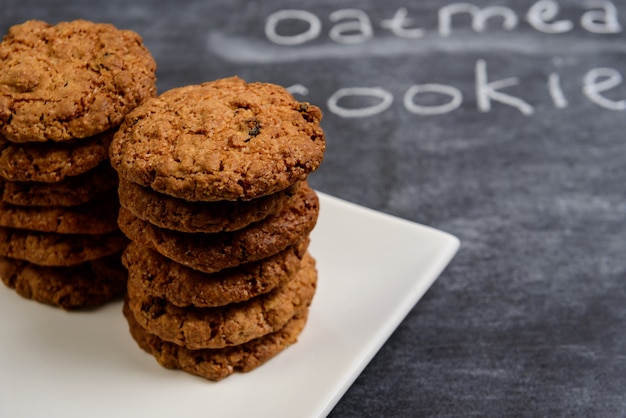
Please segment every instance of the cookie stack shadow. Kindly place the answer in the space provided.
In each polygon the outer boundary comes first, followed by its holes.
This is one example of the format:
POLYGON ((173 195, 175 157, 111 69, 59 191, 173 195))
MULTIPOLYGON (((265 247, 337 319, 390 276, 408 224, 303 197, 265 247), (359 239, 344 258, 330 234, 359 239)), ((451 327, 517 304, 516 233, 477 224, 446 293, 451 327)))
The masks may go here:
MULTIPOLYGON (((178 369, 211 380, 219 380, 237 372, 246 372, 256 368, 295 342, 305 326, 317 283, 316 261, 308 252, 309 236, 317 221, 319 210, 319 199, 307 181, 308 173, 305 169, 285 182, 271 185, 272 192, 239 199, 226 199, 217 181, 202 183, 197 181, 197 176, 181 174, 186 168, 173 159, 175 165, 163 164, 156 149, 164 145, 152 137, 140 151, 137 139, 143 131, 142 123, 148 125, 150 115, 155 115, 179 98, 191 97, 199 90, 204 98, 221 95, 236 96, 238 101, 246 101, 251 89, 262 96, 266 85, 248 85, 235 78, 173 91, 154 101, 155 105, 131 114, 114 140, 111 157, 120 177, 119 192, 121 207, 118 224, 131 241, 121 258, 128 271, 128 282, 124 308, 131 335, 139 346, 166 368, 178 369), (164 171, 173 166, 180 176, 161 185, 136 183, 147 166, 164 171), (152 163, 134 160, 127 156, 154 155, 152 163), (184 187, 171 186, 181 179, 186 182, 184 187)), ((183 131, 167 137, 174 143, 169 151, 173 157, 184 144, 183 131)), ((320 164, 324 138, 318 132, 317 159, 307 171, 312 171, 320 164)), ((227 161, 238 149, 218 147, 221 161, 227 161)), ((203 112, 177 113, 177 121, 209 113, 212 107, 203 112)), ((212 155, 199 144, 194 162, 212 155)), ((204 144, 222 141, 202 133, 204 144)), ((228 113, 220 123, 237 127, 228 113)), ((247 118, 246 130, 260 135, 258 127, 251 126, 247 118)), ((225 132, 224 126, 220 129, 207 126, 205 132, 225 132)), ((227 166, 217 172, 225 179, 230 173, 227 166)), ((269 121, 257 124, 270 131, 269 121)), ((246 187, 256 189, 253 178, 246 187)), ((290 106, 300 105, 290 97, 290 106)), ((252 160, 240 160, 245 164, 250 165, 252 160)), ((251 158, 261 158, 256 151, 251 158)), ((311 112, 320 110, 311 105, 311 112)))
POLYGON ((53 26, 40 21, 31 21, 12 27, 0 45, 0 264, 0 276, 5 284, 26 298, 67 309, 95 307, 121 296, 125 291, 126 275, 121 260, 121 252, 129 242, 116 225, 119 203, 116 193, 118 178, 109 161, 109 148, 115 131, 128 111, 146 98, 156 95, 154 60, 141 43, 141 39, 135 32, 119 30, 111 25, 78 20, 53 26))

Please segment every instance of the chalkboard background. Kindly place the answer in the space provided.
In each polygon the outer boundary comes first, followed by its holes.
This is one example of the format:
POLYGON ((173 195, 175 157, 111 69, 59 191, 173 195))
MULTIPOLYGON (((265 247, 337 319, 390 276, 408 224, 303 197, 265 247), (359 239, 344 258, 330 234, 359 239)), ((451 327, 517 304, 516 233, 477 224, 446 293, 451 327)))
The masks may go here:
POLYGON ((159 91, 236 74, 249 81, 267 81, 289 86, 298 98, 321 106, 328 145, 325 163, 310 179, 315 188, 347 200, 450 232, 460 238, 463 245, 452 263, 409 315, 331 413, 331 417, 436 416, 576 416, 614 417, 626 415, 626 101, 626 34, 626 6, 615 1, 580 1, 472 1, 477 7, 507 7, 518 19, 514 28, 506 30, 501 17, 486 20, 482 33, 467 13, 453 16, 450 34, 441 33, 440 11, 453 1, 267 1, 263 2, 184 0, 174 2, 106 0, 101 2, 0 0, 0 32, 29 18, 55 22, 80 18, 107 22, 139 32, 158 63, 159 91), (531 8, 550 25, 537 30, 528 17, 531 8), (291 20, 276 12, 292 9, 306 12, 291 20), (592 15, 600 11, 614 13, 614 22, 592 15), (339 24, 362 22, 352 32, 339 24), (371 37, 363 35, 366 22, 372 23, 371 37), (394 15, 398 34, 391 30, 394 15))

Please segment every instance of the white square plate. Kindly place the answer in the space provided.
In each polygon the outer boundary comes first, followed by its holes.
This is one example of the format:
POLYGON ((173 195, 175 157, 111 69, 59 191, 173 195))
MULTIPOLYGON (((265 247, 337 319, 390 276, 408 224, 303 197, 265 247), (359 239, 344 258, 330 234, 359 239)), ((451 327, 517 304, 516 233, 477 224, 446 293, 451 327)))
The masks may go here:
POLYGON ((258 369, 246 374, 236 374, 216 383, 159 366, 154 358, 140 350, 130 336, 121 313, 121 303, 114 303, 92 312, 67 312, 23 299, 0 284, 0 417, 91 417, 168 417, 320 417, 328 413, 403 319, 436 279, 457 251, 460 242, 456 237, 437 230, 377 212, 319 193, 321 206, 319 221, 311 236, 310 252, 316 258, 319 274, 318 289, 310 311, 309 321, 298 342, 258 369))

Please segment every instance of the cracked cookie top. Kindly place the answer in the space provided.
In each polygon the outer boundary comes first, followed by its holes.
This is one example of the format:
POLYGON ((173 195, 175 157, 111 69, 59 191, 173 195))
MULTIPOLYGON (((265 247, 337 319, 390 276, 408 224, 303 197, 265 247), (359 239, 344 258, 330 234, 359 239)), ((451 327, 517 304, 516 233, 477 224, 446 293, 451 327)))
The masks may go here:
POLYGON ((305 178, 321 164, 325 148, 325 136, 319 124, 322 117, 319 107, 295 100, 283 87, 267 83, 247 83, 236 76, 201 84, 175 88, 147 101, 128 115, 113 139, 110 156, 112 164, 121 176, 135 183, 150 187, 155 191, 190 201, 249 200, 280 191, 305 178))
POLYGON ((79 20, 51 25, 42 21, 32 20, 11 27, 0 43, 0 133, 11 141, 20 143, 27 142, 65 141, 73 139, 89 137, 119 125, 129 111, 148 98, 156 95, 156 63, 137 33, 129 30, 120 30, 112 25, 79 20))

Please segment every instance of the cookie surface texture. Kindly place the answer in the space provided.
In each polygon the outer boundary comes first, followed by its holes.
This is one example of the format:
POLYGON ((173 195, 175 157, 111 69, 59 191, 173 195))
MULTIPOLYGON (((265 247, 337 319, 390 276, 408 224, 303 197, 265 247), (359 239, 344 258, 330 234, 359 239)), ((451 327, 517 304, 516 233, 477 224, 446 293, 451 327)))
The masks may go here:
POLYGON ((114 131, 110 130, 88 138, 60 143, 34 143, 14 144, 0 136, 0 177, 6 180, 24 182, 28 181, 39 182, 48 182, 52 183, 61 181, 68 177, 82 174, 96 167, 108 158, 109 149, 114 131))
POLYGON ((0 226, 5 227, 45 232, 53 232, 63 234, 102 234, 117 230, 117 214, 120 209, 115 190, 111 190, 82 205, 65 207, 27 206, 17 206, 0 202, 0 226))
POLYGON ((292 204, 277 214, 237 231, 217 233, 186 233, 159 228, 136 217, 123 207, 119 210, 118 224, 122 232, 133 241, 155 250, 166 257, 194 269, 209 273, 255 261, 271 256, 296 243, 307 236, 315 226, 319 211, 319 201, 315 191, 307 185, 301 187, 292 204))
POLYGON ((221 349, 211 349, 191 350, 173 343, 162 340, 155 335, 148 332, 138 324, 129 308, 125 302, 123 311, 128 323, 131 336, 142 349, 153 356, 164 368, 176 369, 211 380, 218 381, 236 372, 248 372, 257 368, 288 347, 296 342, 307 321, 308 309, 300 312, 290 319, 284 327, 277 331, 246 343, 221 349))
POLYGON ((22 143, 27 142, 63 141, 89 137, 119 125, 126 114, 140 103, 156 94, 155 77, 156 65, 152 56, 143 45, 141 37, 133 31, 116 29, 113 25, 79 20, 51 25, 42 21, 32 20, 11 27, 0 44, 0 133, 10 141, 22 143))
POLYGON ((107 162, 103 162, 97 167, 77 176, 68 177, 58 182, 51 183, 24 181, 8 181, 0 179, 0 200, 6 203, 23 206, 74 206, 86 203, 102 193, 116 188, 118 184, 117 174, 107 162))
POLYGON ((152 189, 130 182, 121 177, 119 188, 119 197, 121 205, 130 211, 133 215, 158 227, 184 232, 202 232, 209 233, 235 231, 283 210, 292 201, 300 186, 299 182, 282 191, 249 201, 191 202, 152 191, 152 189))
POLYGON ((79 234, 64 234, 48 233, 0 227, 0 256, 24 260, 42 266, 66 266, 78 264, 110 255, 123 250, 127 244, 127 238, 117 230, 106 234, 93 235, 79 234))
POLYGON ((164 299, 147 296, 139 289, 134 288, 131 281, 127 285, 129 306, 139 324, 146 330, 162 339, 190 349, 221 348, 241 344, 276 331, 281 328, 297 313, 308 308, 314 296, 317 280, 315 260, 307 254, 303 258, 301 268, 292 280, 271 292, 245 302, 214 308, 180 308, 169 303, 164 299))
POLYGON ((120 175, 135 183, 150 187, 155 191, 190 201, 248 200, 283 190, 297 181, 304 180, 308 174, 317 169, 322 161, 325 148, 325 136, 319 124, 322 116, 320 109, 307 103, 298 102, 282 87, 265 83, 248 83, 235 77, 173 89, 145 102, 127 116, 119 131, 115 134, 110 153, 111 162, 120 175))
POLYGON ((250 263, 231 269, 227 269, 211 274, 191 269, 162 256, 154 251, 131 242, 124 252, 123 261, 128 270, 128 279, 136 289, 147 295, 162 298, 177 306, 215 307, 244 301, 268 292, 290 280, 300 268, 300 264, 308 246, 307 239, 272 256, 254 263, 250 263))
POLYGON ((23 260, 0 257, 0 278, 7 287, 15 289, 16 293, 28 299, 70 310, 96 307, 121 296, 126 288, 126 273, 120 262, 119 253, 107 257, 68 267, 53 267, 39 266, 23 260))

